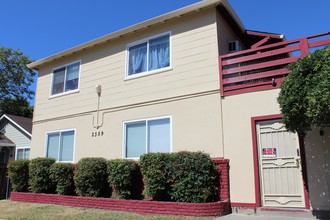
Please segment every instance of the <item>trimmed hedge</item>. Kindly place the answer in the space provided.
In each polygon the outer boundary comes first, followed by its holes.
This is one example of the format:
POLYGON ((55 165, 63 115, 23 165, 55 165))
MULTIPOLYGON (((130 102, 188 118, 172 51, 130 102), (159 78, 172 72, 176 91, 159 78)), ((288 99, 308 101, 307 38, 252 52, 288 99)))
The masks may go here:
POLYGON ((75 193, 75 189, 73 177, 75 168, 73 164, 67 163, 55 163, 51 165, 50 170, 50 178, 56 187, 56 193, 62 195, 74 195, 75 193))
POLYGON ((76 188, 76 193, 81 196, 96 197, 110 197, 111 191, 108 185, 107 165, 107 161, 103 158, 82 158, 77 164, 76 171, 74 176, 74 180, 76 188))
POLYGON ((169 196, 170 186, 172 181, 169 178, 168 172, 170 163, 170 154, 166 153, 149 153, 141 156, 140 159, 140 164, 145 186, 143 193, 146 196, 152 197, 153 200, 166 201, 170 201, 170 194, 169 196))
POLYGON ((108 180, 109 184, 113 190, 112 197, 119 199, 141 199, 142 195, 143 185, 142 176, 139 165, 136 161, 123 159, 116 159, 108 161, 108 180))
POLYGON ((55 163, 55 159, 51 158, 35 158, 30 161, 29 168, 29 183, 30 187, 29 188, 31 192, 38 193, 54 193, 55 191, 55 187, 49 176, 50 174, 50 169, 51 165, 55 163))
POLYGON ((165 201, 169 200, 178 202, 201 203, 215 201, 217 198, 217 193, 216 180, 217 176, 216 167, 209 155, 201 152, 180 152, 176 153, 167 154, 161 153, 150 153, 141 156, 141 168, 144 178, 146 184, 144 194, 153 197, 154 200, 161 200, 165 201))
POLYGON ((8 173, 13 191, 18 192, 28 192, 29 169, 29 165, 30 161, 28 160, 17 160, 15 161, 11 161, 8 166, 8 173))
POLYGON ((170 175, 170 179, 173 179, 174 184, 172 186, 170 192, 171 199, 178 202, 202 203, 211 202, 217 200, 218 196, 218 192, 215 181, 216 181, 217 175, 216 167, 213 161, 208 154, 200 152, 179 152, 171 154, 171 165, 169 168, 170 175))

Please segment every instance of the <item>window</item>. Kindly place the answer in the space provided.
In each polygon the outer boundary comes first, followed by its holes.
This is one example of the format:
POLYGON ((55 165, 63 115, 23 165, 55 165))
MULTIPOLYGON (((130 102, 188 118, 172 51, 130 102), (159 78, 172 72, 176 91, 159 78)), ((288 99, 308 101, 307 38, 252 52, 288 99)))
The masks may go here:
POLYGON ((137 158, 146 153, 151 152, 171 152, 171 118, 159 118, 157 119, 153 119, 145 120, 130 122, 125 123, 125 158, 137 158))
POLYGON ((17 147, 16 152, 16 160, 21 159, 29 159, 30 157, 30 147, 17 147))
POLYGON ((73 162, 73 158, 74 144, 75 131, 73 130, 68 130, 70 131, 66 131, 52 132, 47 134, 47 142, 46 157, 50 157, 54 158, 58 161, 60 161, 73 162))
POLYGON ((30 157, 30 147, 17 147, 16 150, 16 160, 23 159, 29 159, 30 157))
POLYGON ((55 95, 65 93, 72 91, 78 90, 79 79, 80 63, 81 62, 74 62, 76 63, 69 64, 63 67, 58 68, 54 70, 53 71, 52 80, 52 84, 51 95, 55 95))
POLYGON ((127 77, 136 75, 137 74, 147 73, 154 72, 158 70, 161 70, 165 68, 170 67, 170 34, 163 35, 152 38, 142 41, 138 44, 133 44, 135 45, 128 46, 128 60, 127 77))

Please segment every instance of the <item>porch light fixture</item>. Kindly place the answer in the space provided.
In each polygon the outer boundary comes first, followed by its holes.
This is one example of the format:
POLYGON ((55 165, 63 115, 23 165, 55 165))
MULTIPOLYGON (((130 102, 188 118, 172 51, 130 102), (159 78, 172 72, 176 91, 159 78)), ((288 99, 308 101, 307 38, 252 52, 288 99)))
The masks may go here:
POLYGON ((101 85, 96 85, 95 88, 95 90, 98 96, 100 97, 101 93, 101 85))

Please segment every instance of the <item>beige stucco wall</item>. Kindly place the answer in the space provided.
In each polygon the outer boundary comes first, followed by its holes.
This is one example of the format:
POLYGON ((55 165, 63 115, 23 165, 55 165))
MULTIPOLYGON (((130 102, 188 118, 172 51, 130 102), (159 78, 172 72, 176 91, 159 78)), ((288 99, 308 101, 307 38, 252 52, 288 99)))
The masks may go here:
POLYGON ((324 128, 324 134, 322 137, 319 132, 319 128, 315 128, 311 131, 307 133, 304 143, 305 143, 306 158, 307 168, 307 175, 308 181, 309 193, 311 204, 313 209, 318 210, 330 210, 330 128, 324 128))
POLYGON ((168 102, 156 103, 152 103, 142 106, 133 106, 129 108, 109 111, 104 115, 103 122, 103 126, 98 129, 93 128, 93 115, 87 115, 35 124, 33 130, 34 133, 31 152, 31 158, 45 155, 45 146, 46 132, 59 130, 72 129, 76 129, 76 141, 74 163, 83 157, 104 157, 109 159, 114 158, 123 158, 123 122, 133 120, 144 119, 165 116, 172 116, 173 151, 179 151, 183 150, 196 151, 200 150, 210 154, 213 157, 222 156, 221 139, 221 131, 219 110, 219 93, 211 93, 195 97, 188 97, 168 102), (105 135, 97 137, 92 137, 92 132, 103 131, 105 135))
POLYGON ((254 177, 253 154, 251 123, 251 117, 279 114, 280 112, 276 98, 280 90, 278 89, 247 93, 243 94, 228 96, 222 99, 222 105, 224 140, 224 157, 230 159, 230 185, 231 201, 238 203, 255 203, 255 186, 254 177))

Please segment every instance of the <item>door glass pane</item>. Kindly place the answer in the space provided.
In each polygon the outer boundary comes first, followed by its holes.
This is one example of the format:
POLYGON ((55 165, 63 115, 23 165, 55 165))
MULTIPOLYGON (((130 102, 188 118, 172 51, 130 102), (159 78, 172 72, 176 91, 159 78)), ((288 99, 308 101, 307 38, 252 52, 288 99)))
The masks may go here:
POLYGON ((53 96, 55 94, 62 93, 64 88, 64 82, 65 72, 65 68, 60 68, 62 69, 55 70, 53 74, 53 79, 52 92, 53 96))
POLYGON ((144 122, 140 122, 136 123, 131 123, 126 125, 126 157, 129 158, 139 157, 143 154, 146 153, 146 123, 144 122))
POLYGON ((79 76, 80 62, 73 64, 67 66, 67 71, 66 80, 65 91, 68 91, 78 89, 79 76))
POLYGON ((58 156, 59 142, 59 133, 51 133, 53 134, 48 134, 47 151, 47 155, 45 156, 54 158, 57 160, 58 160, 58 156))
POLYGON ((168 118, 166 119, 162 119, 158 120, 148 121, 148 146, 149 152, 170 152, 170 119, 168 118))
POLYGON ((22 159, 24 159, 24 154, 23 156, 24 149, 17 149, 17 157, 16 155, 17 160, 22 159))
POLYGON ((65 132, 62 132, 61 135, 61 143, 60 156, 59 161, 73 161, 73 154, 74 136, 74 131, 69 131, 65 132))

